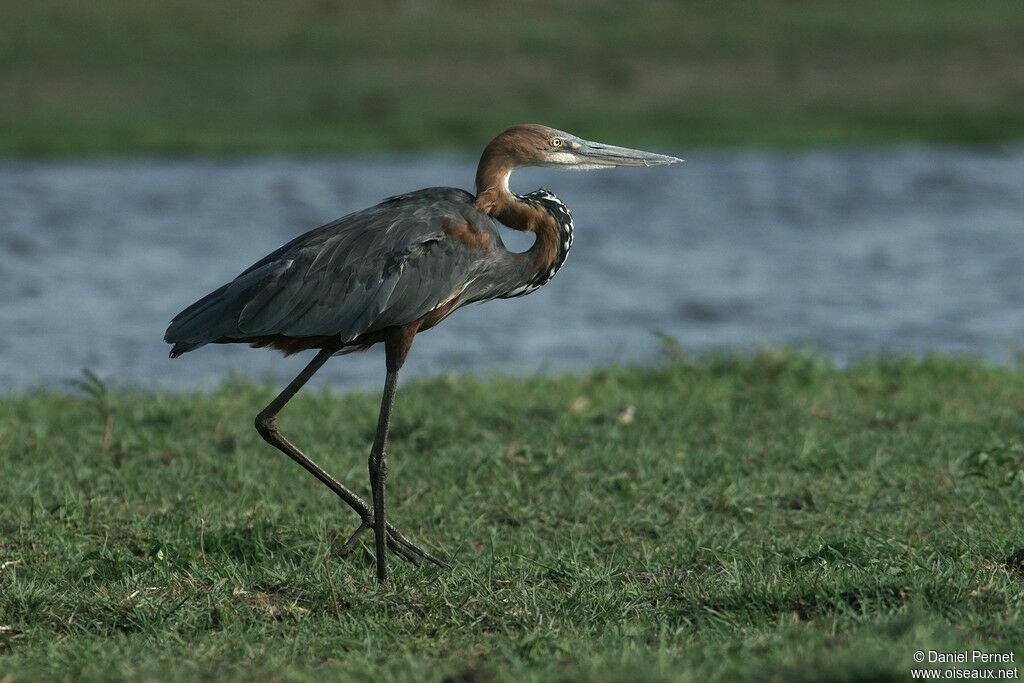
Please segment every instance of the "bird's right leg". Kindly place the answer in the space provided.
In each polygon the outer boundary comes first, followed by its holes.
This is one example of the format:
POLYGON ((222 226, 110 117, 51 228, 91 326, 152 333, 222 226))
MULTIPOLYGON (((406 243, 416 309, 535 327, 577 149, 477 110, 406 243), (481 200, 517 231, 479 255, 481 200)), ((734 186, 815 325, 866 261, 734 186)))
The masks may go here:
MULTIPOLYGON (((328 348, 321 350, 290 384, 255 418, 255 427, 264 440, 291 458, 330 489, 361 516, 362 523, 342 549, 343 556, 349 552, 360 535, 366 530, 374 527, 373 512, 369 504, 358 495, 336 479, 303 453, 283 436, 277 427, 277 415, 288 402, 337 350, 328 348)), ((386 524, 387 546, 396 554, 415 565, 423 558, 443 567, 448 567, 446 563, 416 545, 390 524, 386 524)))

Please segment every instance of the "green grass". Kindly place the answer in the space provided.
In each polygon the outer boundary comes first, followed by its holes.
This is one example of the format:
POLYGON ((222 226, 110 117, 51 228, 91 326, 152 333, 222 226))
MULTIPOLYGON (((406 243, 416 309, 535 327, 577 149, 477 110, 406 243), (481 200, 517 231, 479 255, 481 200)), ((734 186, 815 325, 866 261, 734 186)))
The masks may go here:
MULTIPOLYGON (((1024 371, 947 358, 867 360, 843 371, 818 357, 774 350, 750 356, 675 361, 654 369, 612 368, 577 377, 445 378, 410 383, 399 391, 391 450, 390 517, 405 532, 445 549, 453 570, 395 564, 392 587, 375 588, 369 544, 345 560, 333 554, 356 521, 338 500, 256 436, 251 418, 274 395, 273 387, 232 379, 211 394, 110 393, 93 381, 74 395, 43 392, 0 399, 0 677, 7 683, 38 678, 304 680, 591 680, 904 680, 916 649, 1011 651, 1024 641, 1024 574, 1002 564, 1024 541, 1024 371)), ((282 429, 336 475, 364 492, 378 396, 319 391, 299 395, 282 415, 282 429)))
POLYGON ((836 0, 657 0, 641 3, 578 0, 468 3, 455 1, 382 3, 297 0, 287 3, 255 3, 248 0, 139 2, 50 0, 0 0, 0 156, 157 153, 358 152, 446 147, 476 151, 499 130, 513 122, 539 121, 612 142, 650 146, 859 144, 900 141, 989 142, 1024 139, 1024 17, 1019 0, 921 0, 840 2, 836 0))

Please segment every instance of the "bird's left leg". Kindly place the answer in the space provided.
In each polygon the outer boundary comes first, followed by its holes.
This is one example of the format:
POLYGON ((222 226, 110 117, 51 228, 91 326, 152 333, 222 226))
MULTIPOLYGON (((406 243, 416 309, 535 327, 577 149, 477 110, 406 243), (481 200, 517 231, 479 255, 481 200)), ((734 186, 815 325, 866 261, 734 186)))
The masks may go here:
POLYGON ((406 554, 411 551, 429 559, 439 565, 447 567, 446 563, 430 555, 407 539, 385 521, 384 483, 388 468, 385 452, 391 413, 397 386, 398 372, 389 370, 386 379, 377 430, 368 463, 372 494, 372 517, 366 518, 345 543, 341 550, 341 555, 345 556, 352 550, 359 539, 372 526, 375 533, 376 566, 378 582, 386 584, 388 577, 386 550, 389 545, 393 551, 407 559, 406 554), (401 543, 396 547, 392 537, 401 543))
POLYGON ((386 378, 376 434, 368 462, 372 495, 373 518, 376 546, 376 558, 377 578, 379 583, 386 583, 388 579, 386 534, 385 499, 385 480, 388 470, 388 466, 385 452, 392 409, 398 381, 398 368, 392 371, 389 366, 386 378))
POLYGON ((384 336, 387 372, 376 434, 368 461, 368 466, 372 493, 373 523, 375 542, 377 577, 379 583, 386 583, 388 578, 387 555, 388 526, 385 515, 385 480, 388 469, 386 450, 391 414, 397 387, 399 371, 404 363, 418 328, 416 323, 404 326, 388 328, 384 336))

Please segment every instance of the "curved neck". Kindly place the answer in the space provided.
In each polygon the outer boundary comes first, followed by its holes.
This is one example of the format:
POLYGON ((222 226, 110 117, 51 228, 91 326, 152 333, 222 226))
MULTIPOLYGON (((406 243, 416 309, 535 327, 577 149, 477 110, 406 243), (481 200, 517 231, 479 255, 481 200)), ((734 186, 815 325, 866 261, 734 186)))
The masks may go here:
POLYGON ((499 144, 500 139, 496 139, 485 149, 477 169, 476 180, 477 197, 474 203, 478 209, 512 229, 534 233, 536 237, 534 244, 526 253, 538 271, 547 270, 558 257, 558 248, 561 241, 559 224, 552 215, 536 204, 523 201, 510 191, 508 183, 510 174, 520 166, 511 160, 515 157, 499 144))
POLYGON ((505 298, 521 296, 531 293, 548 282, 561 267, 572 245, 573 231, 572 217, 567 207, 553 195, 545 190, 540 190, 521 197, 510 192, 508 181, 511 172, 520 165, 512 161, 515 157, 494 144, 497 140, 486 149, 478 167, 476 181, 477 196, 474 203, 477 208, 510 228, 533 233, 536 241, 527 252, 520 254, 509 254, 514 271, 508 279, 508 287, 500 297, 505 298))

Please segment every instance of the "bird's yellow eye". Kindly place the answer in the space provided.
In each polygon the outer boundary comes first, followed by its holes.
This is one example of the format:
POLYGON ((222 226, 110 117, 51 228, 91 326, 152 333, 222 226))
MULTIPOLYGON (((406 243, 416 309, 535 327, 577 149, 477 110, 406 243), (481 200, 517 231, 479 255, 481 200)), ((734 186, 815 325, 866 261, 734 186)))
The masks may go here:
POLYGON ((558 147, 562 145, 563 144, 563 140, 559 137, 555 137, 550 140, 550 145, 553 147, 558 147))

